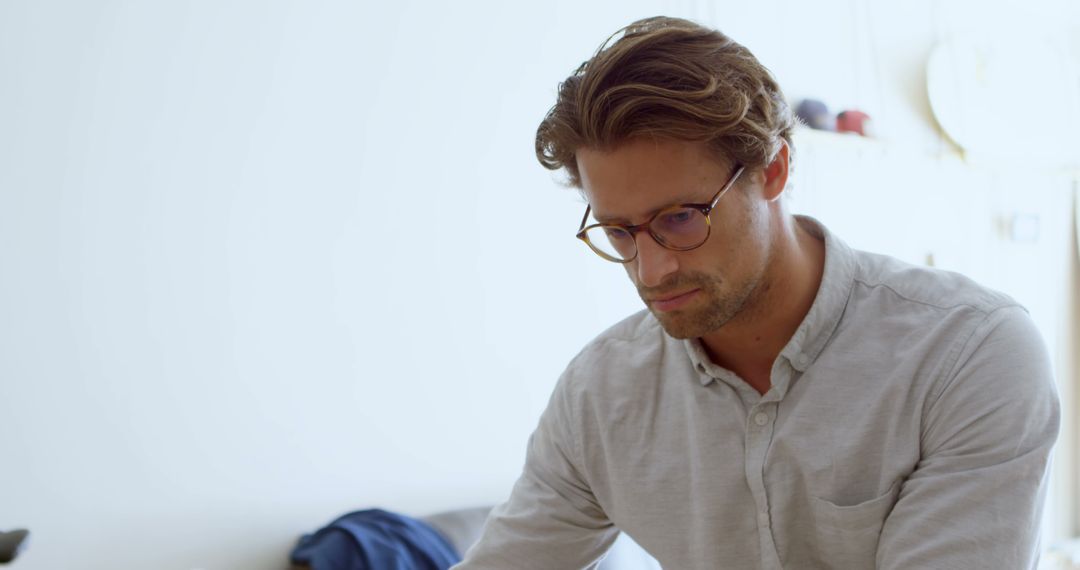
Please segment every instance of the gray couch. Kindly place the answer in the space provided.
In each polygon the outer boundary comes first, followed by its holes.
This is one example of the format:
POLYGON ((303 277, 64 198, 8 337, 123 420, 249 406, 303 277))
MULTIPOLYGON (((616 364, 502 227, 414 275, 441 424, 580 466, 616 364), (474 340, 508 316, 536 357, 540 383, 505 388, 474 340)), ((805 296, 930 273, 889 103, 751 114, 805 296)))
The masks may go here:
MULTIPOLYGON (((422 518, 447 538, 459 552, 463 553, 478 540, 485 521, 492 507, 480 507, 445 512, 422 518)), ((660 570, 660 564, 625 534, 621 534, 599 565, 595 566, 595 570, 660 570)))

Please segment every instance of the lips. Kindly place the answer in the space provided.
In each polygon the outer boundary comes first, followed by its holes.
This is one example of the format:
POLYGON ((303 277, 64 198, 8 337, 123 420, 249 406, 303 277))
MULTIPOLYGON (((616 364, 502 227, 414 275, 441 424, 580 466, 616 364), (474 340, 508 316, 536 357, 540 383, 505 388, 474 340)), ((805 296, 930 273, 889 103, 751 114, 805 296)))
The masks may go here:
POLYGON ((665 312, 674 310, 684 305, 696 296, 700 291, 700 289, 694 289, 689 291, 650 300, 647 302, 656 310, 665 312))

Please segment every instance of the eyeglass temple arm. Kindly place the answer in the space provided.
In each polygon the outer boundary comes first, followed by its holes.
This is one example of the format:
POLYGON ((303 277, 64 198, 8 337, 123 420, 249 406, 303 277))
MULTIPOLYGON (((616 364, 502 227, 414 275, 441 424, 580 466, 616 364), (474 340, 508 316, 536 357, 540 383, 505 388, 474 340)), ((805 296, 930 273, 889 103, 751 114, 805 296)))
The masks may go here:
POLYGON ((582 220, 579 226, 578 232, 580 232, 585 226, 589 215, 591 211, 591 205, 587 205, 587 208, 584 215, 582 220))
POLYGON ((714 209, 722 196, 732 187, 743 172, 746 167, 740 164, 737 169, 728 182, 715 197, 709 205, 710 210, 714 209))

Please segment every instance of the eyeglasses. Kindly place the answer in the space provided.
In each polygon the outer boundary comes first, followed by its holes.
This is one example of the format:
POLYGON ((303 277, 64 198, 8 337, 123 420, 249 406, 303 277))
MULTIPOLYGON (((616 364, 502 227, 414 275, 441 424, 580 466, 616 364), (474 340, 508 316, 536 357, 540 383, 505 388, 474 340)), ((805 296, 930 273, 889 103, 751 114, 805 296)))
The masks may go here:
POLYGON ((602 258, 616 263, 627 263, 635 259, 638 253, 636 234, 644 230, 661 246, 673 251, 687 251, 697 248, 706 242, 711 232, 710 214, 720 199, 734 184, 745 168, 738 164, 735 172, 709 203, 697 204, 682 204, 663 209, 655 214, 645 223, 629 226, 614 224, 601 224, 585 225, 591 211, 591 204, 587 208, 576 236, 583 241, 602 258))

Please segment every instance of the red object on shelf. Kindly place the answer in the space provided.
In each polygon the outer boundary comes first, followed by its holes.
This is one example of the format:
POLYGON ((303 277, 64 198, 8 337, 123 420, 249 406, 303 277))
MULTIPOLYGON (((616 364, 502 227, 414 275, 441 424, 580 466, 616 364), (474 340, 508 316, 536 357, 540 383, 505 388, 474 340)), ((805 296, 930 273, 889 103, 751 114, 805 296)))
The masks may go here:
POLYGON ((862 136, 868 136, 870 129, 869 130, 870 117, 866 113, 856 110, 846 110, 839 113, 836 120, 836 132, 850 132, 858 134, 862 136))

